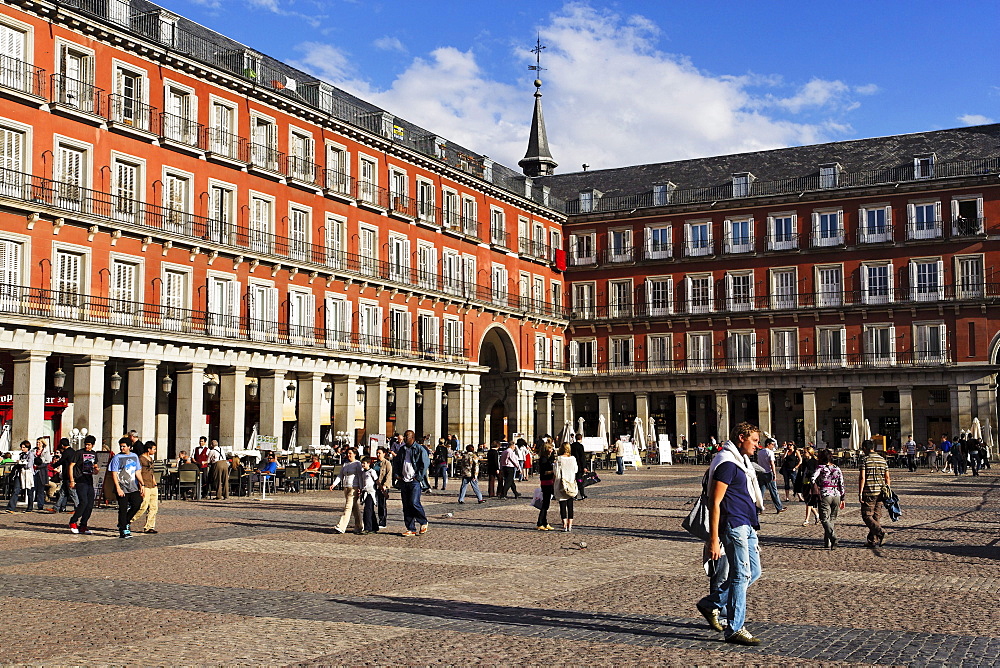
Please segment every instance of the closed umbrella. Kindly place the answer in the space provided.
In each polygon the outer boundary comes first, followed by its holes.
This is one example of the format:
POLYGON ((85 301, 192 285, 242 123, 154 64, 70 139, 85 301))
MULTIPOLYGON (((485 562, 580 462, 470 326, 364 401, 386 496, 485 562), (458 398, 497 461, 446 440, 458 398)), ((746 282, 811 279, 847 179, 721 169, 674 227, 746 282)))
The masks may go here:
POLYGON ((865 418, 864 421, 864 436, 865 440, 871 440, 872 434, 869 419, 865 418))
POLYGON ((852 423, 851 440, 851 448, 856 451, 860 449, 859 430, 859 426, 858 422, 855 418, 852 423))
POLYGON ((582 416, 578 418, 577 423, 577 432, 581 434, 585 434, 584 430, 585 420, 582 416))
POLYGON ((986 453, 987 461, 989 461, 992 454, 993 448, 993 439, 992 430, 989 419, 985 419, 985 443, 987 448, 986 453))
MULTIPOLYGON (((635 458, 638 459, 642 451, 647 448, 646 437, 643 426, 642 419, 637 416, 634 421, 633 438, 633 447, 635 450, 635 458)), ((647 450, 647 459, 649 455, 647 450)))
POLYGON ((0 428, 0 453, 5 453, 11 451, 11 425, 9 421, 0 428))
POLYGON ((570 420, 566 420, 563 428, 558 437, 557 445, 561 445, 567 443, 572 443, 573 437, 570 420))
POLYGON ((980 421, 978 417, 974 417, 972 423, 971 434, 972 438, 982 441, 982 430, 980 421))
POLYGON ((603 439, 606 447, 608 447, 609 443, 605 418, 603 414, 599 415, 598 432, 598 437, 603 439))

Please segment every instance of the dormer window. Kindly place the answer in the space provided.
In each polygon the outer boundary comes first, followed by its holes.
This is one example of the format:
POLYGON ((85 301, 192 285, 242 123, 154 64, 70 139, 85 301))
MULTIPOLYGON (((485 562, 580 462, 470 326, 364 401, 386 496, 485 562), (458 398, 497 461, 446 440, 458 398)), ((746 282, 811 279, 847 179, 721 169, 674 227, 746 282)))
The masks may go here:
POLYGON ((494 161, 491 159, 483 157, 483 179, 489 182, 493 182, 493 169, 494 161))
POLYGON ((914 178, 919 179, 932 178, 934 175, 934 168, 935 156, 933 153, 914 157, 914 178))
POLYGON ((732 179, 732 197, 737 198, 748 197, 750 193, 750 185, 754 177, 750 172, 734 173, 732 179))
POLYGON ((670 204, 670 194, 676 187, 676 185, 669 181, 664 184, 653 184, 653 206, 664 206, 670 204))
POLYGON ((597 200, 604 194, 592 188, 591 190, 581 191, 579 197, 580 213, 588 213, 594 211, 597 200))
POLYGON ((819 188, 826 189, 835 188, 839 186, 839 177, 843 167, 838 163, 829 163, 820 165, 819 172, 819 188))

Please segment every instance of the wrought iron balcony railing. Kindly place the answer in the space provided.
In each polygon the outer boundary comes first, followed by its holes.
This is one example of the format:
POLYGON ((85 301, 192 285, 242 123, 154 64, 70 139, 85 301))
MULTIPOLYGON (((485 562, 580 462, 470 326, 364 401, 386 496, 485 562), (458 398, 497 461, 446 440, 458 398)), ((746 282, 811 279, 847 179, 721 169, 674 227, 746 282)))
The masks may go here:
POLYGON ((51 94, 50 101, 54 104, 73 109, 94 116, 105 116, 104 104, 106 99, 105 92, 101 89, 89 83, 70 78, 61 74, 53 74, 49 77, 51 85, 51 94))
POLYGON ((34 97, 42 98, 46 97, 46 77, 45 70, 7 55, 0 54, 0 87, 6 88, 30 95, 34 97))
POLYGON ((153 133, 157 132, 157 124, 160 117, 157 109, 134 98, 116 94, 108 95, 108 120, 112 123, 120 124, 146 132, 153 133))

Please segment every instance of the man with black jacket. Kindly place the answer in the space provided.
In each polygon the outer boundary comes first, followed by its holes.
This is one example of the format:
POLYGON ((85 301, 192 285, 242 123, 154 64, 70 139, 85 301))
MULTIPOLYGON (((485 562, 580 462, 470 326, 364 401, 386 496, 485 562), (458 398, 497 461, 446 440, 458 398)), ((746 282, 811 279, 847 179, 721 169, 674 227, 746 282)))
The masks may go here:
POLYGON ((493 499, 496 495, 496 488, 497 482, 501 475, 499 460, 500 452, 497 447, 498 445, 497 441, 492 441, 487 452, 488 484, 488 496, 493 499))
POLYGON ((586 454, 582 442, 583 434, 577 433, 574 441, 571 445, 571 455, 576 459, 578 475, 577 481, 579 490, 578 499, 584 499, 588 498, 585 492, 585 486, 582 484, 583 474, 589 470, 586 467, 586 454))

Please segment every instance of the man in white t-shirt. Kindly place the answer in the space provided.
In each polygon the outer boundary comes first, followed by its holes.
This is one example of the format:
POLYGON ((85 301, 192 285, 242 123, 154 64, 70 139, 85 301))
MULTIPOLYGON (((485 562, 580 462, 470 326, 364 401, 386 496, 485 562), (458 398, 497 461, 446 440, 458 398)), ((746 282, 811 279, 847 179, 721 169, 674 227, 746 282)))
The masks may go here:
POLYGON ((763 479, 776 509, 776 513, 783 513, 785 509, 778 493, 775 477, 775 454, 774 449, 776 445, 776 441, 769 437, 765 442, 765 447, 757 451, 757 462, 764 470, 763 479))

